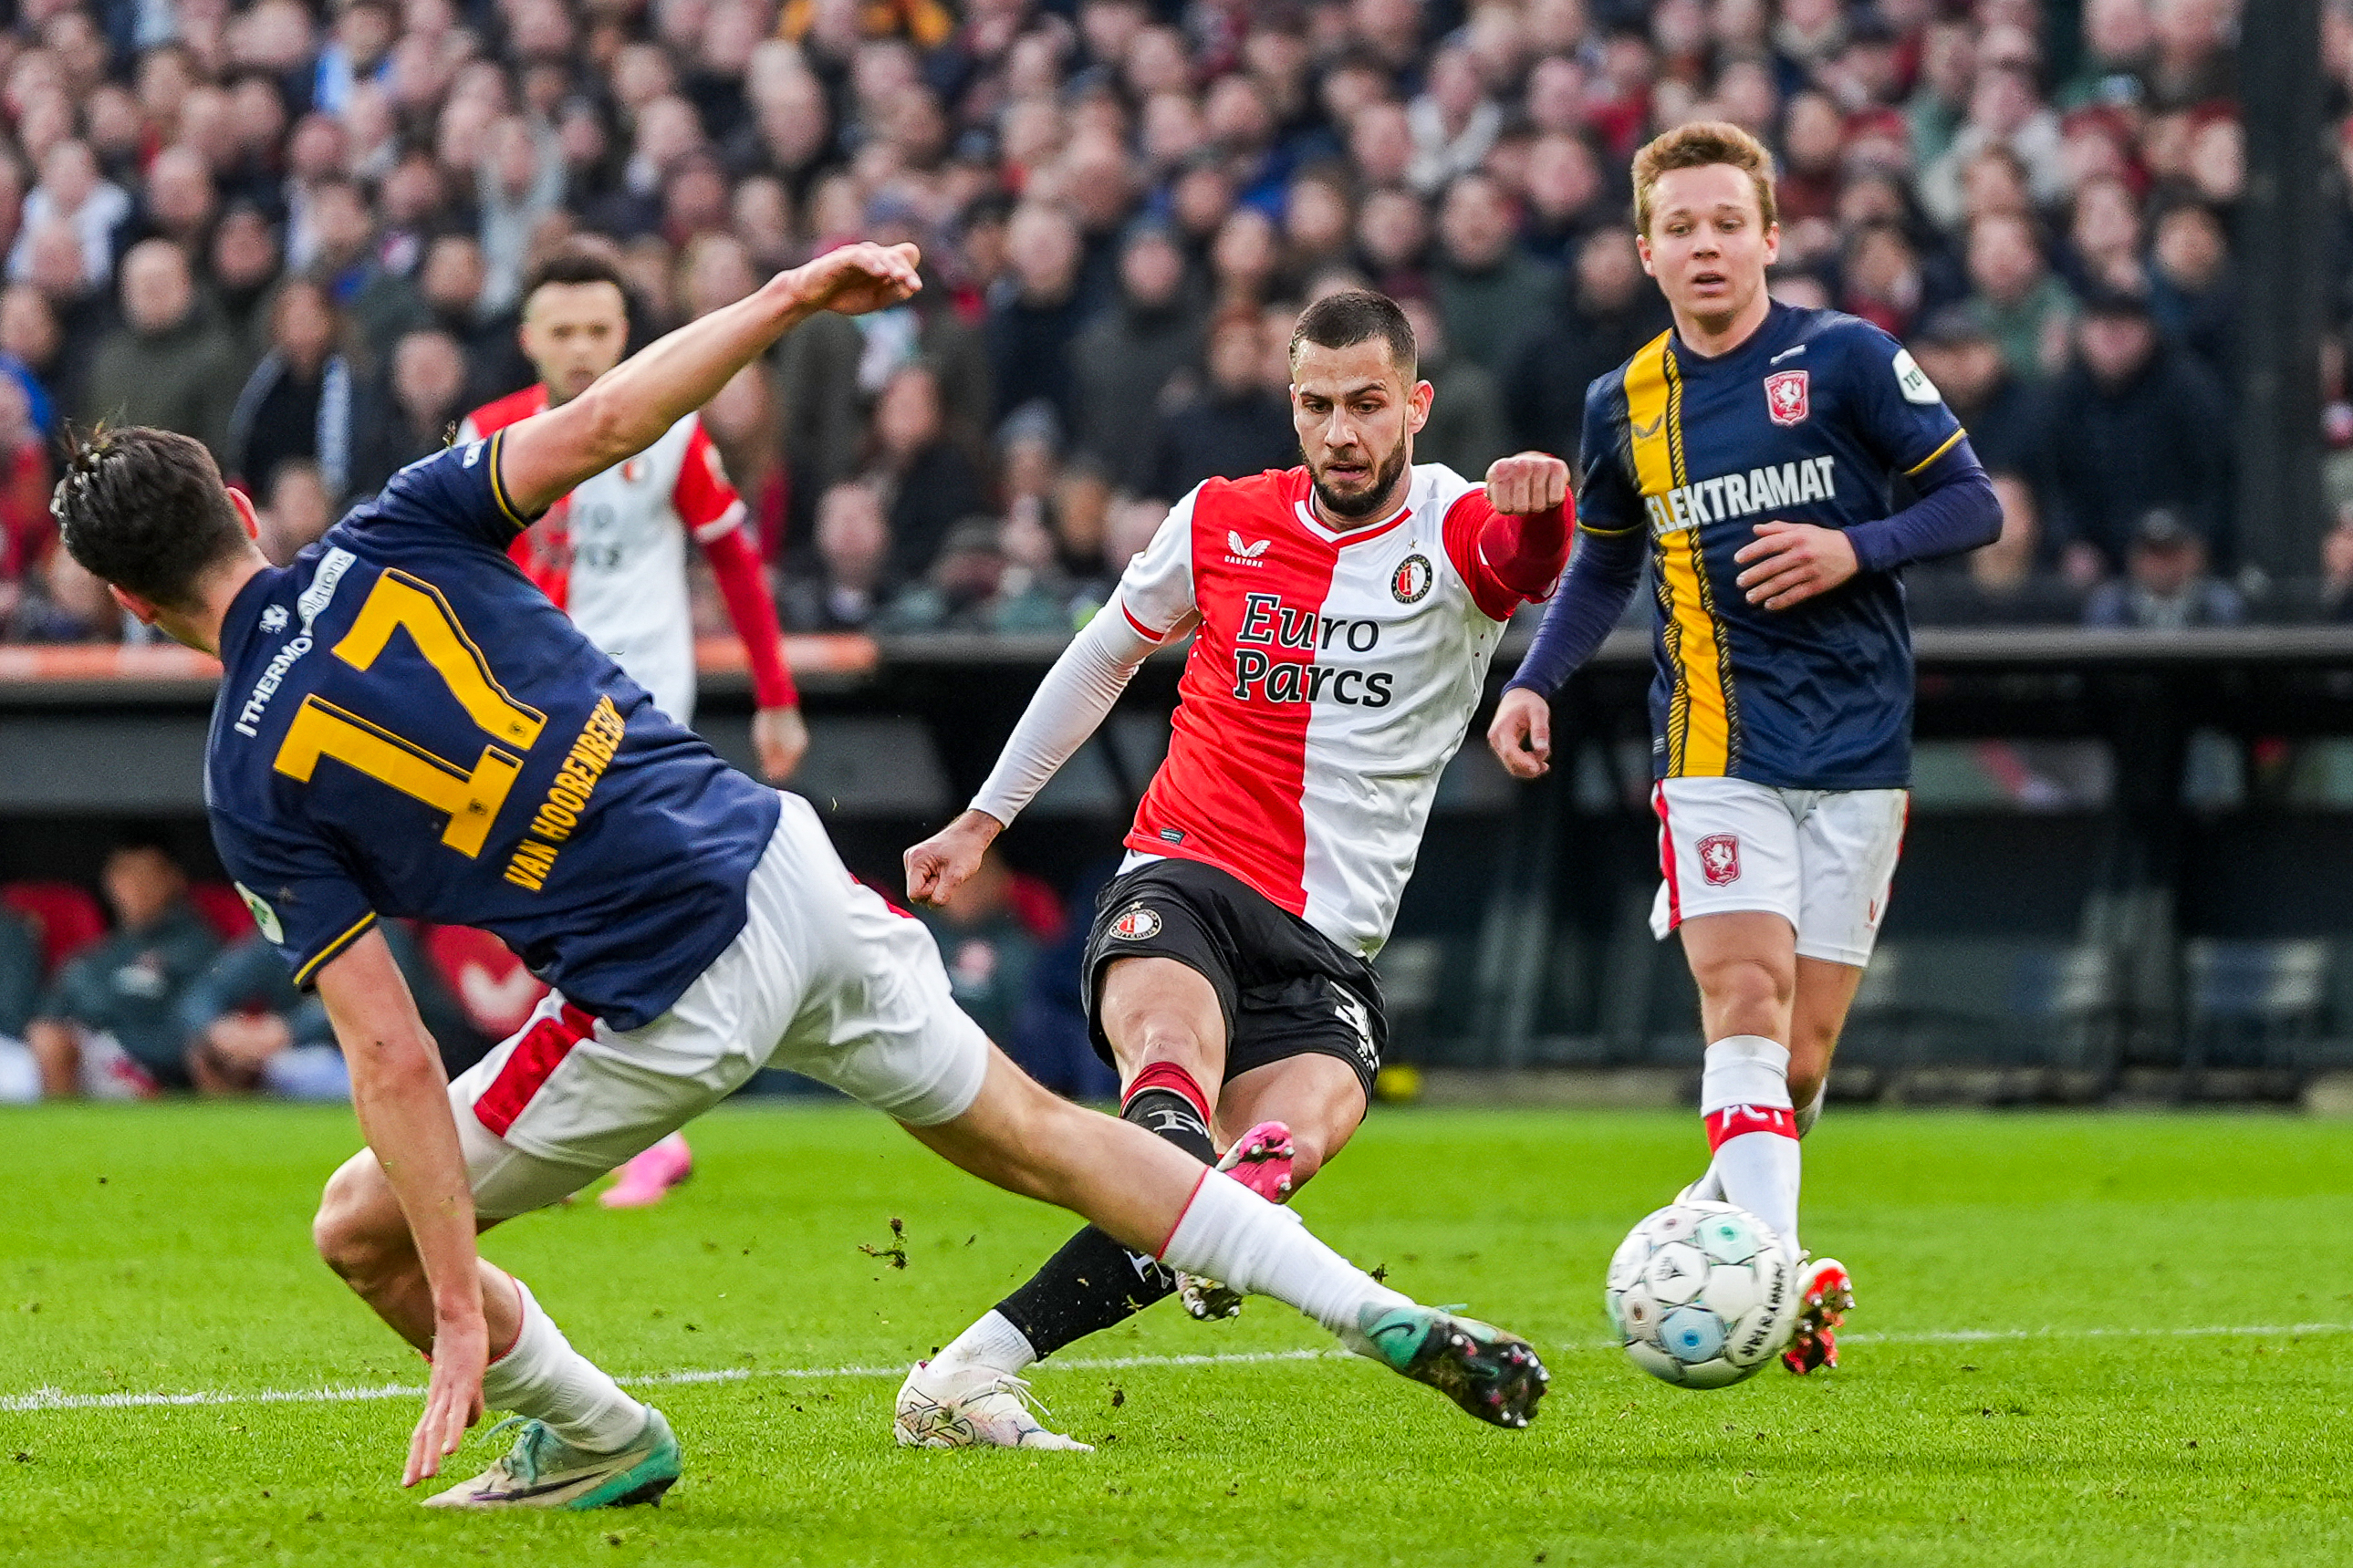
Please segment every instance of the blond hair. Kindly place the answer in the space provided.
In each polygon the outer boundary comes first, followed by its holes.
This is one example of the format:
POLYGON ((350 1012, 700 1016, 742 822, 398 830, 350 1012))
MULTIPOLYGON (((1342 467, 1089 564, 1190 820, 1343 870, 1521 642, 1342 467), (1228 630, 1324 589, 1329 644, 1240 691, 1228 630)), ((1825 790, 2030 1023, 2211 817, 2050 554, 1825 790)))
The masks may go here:
POLYGON ((1658 179, 1666 172, 1719 164, 1731 166, 1747 173, 1756 190, 1763 226, 1769 228, 1778 221, 1774 187, 1775 171, 1772 154, 1757 139, 1740 127, 1726 121, 1695 121, 1669 130, 1644 145, 1636 154, 1631 170, 1634 196, 1633 216, 1637 233, 1647 237, 1651 217, 1652 195, 1658 179))

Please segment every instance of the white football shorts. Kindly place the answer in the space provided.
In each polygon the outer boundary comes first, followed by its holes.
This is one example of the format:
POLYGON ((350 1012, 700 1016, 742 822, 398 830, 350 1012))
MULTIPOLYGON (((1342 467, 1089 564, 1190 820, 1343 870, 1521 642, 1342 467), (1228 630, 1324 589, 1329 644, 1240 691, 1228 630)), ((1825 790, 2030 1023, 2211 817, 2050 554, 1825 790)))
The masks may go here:
POLYGON ((807 802, 786 793, 776 831, 748 881, 745 929, 663 1016, 635 1030, 617 1031, 550 994, 519 1032, 452 1082, 449 1091, 479 1215, 505 1218, 561 1201, 715 1104, 765 1066, 787 1068, 829 1085, 907 1124, 931 1126, 960 1115, 977 1097, 988 1063, 990 1042, 955 1002, 937 948, 926 928, 851 878, 807 802))
POLYGON ((1688 918, 1725 912, 1757 911, 1782 914, 1794 929, 1799 956, 1860 966, 1867 964, 1887 903, 1908 812, 1908 791, 1898 789, 1843 791, 1782 789, 1723 776, 1659 780, 1651 798, 1660 824, 1662 884, 1651 916, 1654 935, 1662 940, 1688 918))

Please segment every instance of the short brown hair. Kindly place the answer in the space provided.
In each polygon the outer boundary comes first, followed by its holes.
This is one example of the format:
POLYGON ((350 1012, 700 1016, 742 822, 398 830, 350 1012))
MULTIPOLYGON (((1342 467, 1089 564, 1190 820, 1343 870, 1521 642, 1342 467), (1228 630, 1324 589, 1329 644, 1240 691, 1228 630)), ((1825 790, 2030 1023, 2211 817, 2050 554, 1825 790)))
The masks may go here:
POLYGON ((95 575, 158 605, 183 610, 195 603, 200 581, 214 566, 236 554, 247 542, 242 521, 206 447, 189 437, 147 426, 98 429, 74 442, 64 477, 56 488, 50 506, 64 544, 76 562, 95 575))
POLYGON ((1417 371, 1417 350, 1410 325, 1396 302, 1385 295, 1369 289, 1347 289, 1328 296, 1309 306, 1299 317, 1287 352, 1294 365, 1300 347, 1305 343, 1337 350, 1377 338, 1382 339, 1392 362, 1411 384, 1417 371))
POLYGON ((1659 178, 1667 172, 1718 164, 1733 166, 1747 173, 1757 192, 1763 226, 1770 228, 1778 220, 1774 188, 1775 168, 1771 153, 1755 137, 1738 126, 1725 121, 1696 121, 1677 127, 1655 138, 1638 152, 1631 171, 1634 196, 1633 216, 1637 234, 1648 237, 1652 191, 1659 178))

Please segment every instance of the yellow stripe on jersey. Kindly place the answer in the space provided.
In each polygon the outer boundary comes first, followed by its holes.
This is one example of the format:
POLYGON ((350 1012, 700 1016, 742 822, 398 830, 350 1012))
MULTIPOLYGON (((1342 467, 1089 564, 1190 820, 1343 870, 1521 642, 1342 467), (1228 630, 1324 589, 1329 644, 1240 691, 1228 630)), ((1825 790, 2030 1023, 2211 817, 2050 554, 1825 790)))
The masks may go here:
POLYGON ((489 466, 489 476, 493 500, 509 521, 520 531, 528 529, 532 521, 522 517, 509 498, 501 471, 504 428, 492 433, 486 457, 489 466))
MULTIPOLYGON (((1667 776, 1723 776, 1731 769, 1736 718, 1727 647, 1721 629, 1695 525, 1675 528, 1669 524, 1653 528, 1656 588, 1662 614, 1662 641, 1672 677, 1667 720, 1667 776)), ((1687 479, 1681 422, 1683 384, 1669 347, 1670 334, 1662 334, 1635 355, 1623 377, 1638 484, 1653 507, 1664 507, 1665 496, 1687 479)))
POLYGON ((1967 434, 1964 429, 1957 428, 1955 432, 1927 456, 1905 470, 1905 474, 1907 478, 1916 476, 1952 448, 1967 434))

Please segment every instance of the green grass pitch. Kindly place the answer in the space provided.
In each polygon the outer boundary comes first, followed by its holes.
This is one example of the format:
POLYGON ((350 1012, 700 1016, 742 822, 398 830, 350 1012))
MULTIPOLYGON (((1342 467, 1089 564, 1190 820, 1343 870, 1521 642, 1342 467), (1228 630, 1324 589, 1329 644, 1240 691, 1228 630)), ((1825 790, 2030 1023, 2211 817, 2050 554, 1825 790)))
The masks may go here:
MULTIPOLYGON (((1065 1219, 954 1174, 875 1116, 839 1108, 731 1108, 700 1126, 700 1174, 659 1210, 617 1215, 586 1204, 512 1224, 485 1249, 526 1277, 580 1347, 621 1375, 672 1374, 650 1390, 686 1443, 689 1472, 661 1509, 491 1519, 421 1513, 396 1484, 415 1398, 305 1398, 313 1390, 420 1384, 421 1369, 309 1255, 306 1225, 318 1184, 355 1142, 349 1113, 250 1105, 46 1109, 0 1114, 0 1563, 2198 1563, 2353 1561, 2347 1408, 2353 1404, 2353 1128, 2279 1116, 1832 1113, 1809 1144, 1808 1241, 1852 1266, 1862 1302, 1840 1370, 1699 1394, 1652 1384, 1600 1341, 1599 1278, 1615 1241, 1697 1169, 1704 1145, 1691 1116, 1622 1112, 1384 1112, 1300 1204, 1326 1238, 1426 1300, 1460 1301, 1535 1339, 1556 1374, 1538 1422, 1524 1435, 1489 1429, 1368 1363, 1312 1355, 1330 1342, 1287 1309, 1255 1301, 1238 1322, 1198 1326, 1166 1305, 1037 1376, 1058 1423, 1100 1446, 1093 1455, 897 1451, 887 1430, 896 1368, 955 1332, 1068 1233, 1065 1219), (90 1407, 75 1395, 296 1394, 296 1398, 90 1407), (903 1270, 860 1251, 890 1245, 892 1215, 906 1221, 903 1270)), ((491 1453, 480 1436, 459 1458, 469 1474, 491 1453)))

